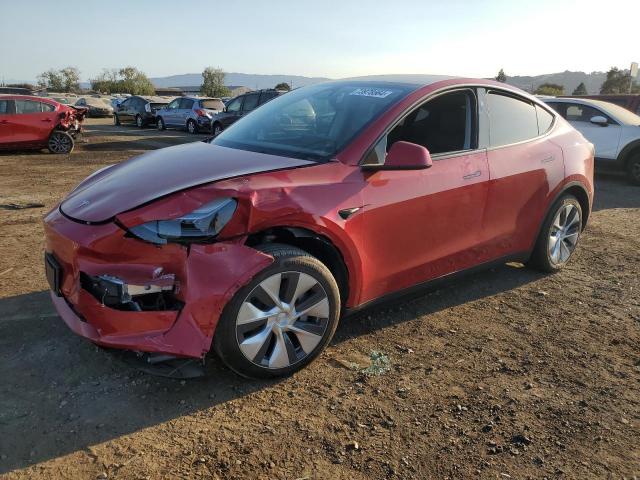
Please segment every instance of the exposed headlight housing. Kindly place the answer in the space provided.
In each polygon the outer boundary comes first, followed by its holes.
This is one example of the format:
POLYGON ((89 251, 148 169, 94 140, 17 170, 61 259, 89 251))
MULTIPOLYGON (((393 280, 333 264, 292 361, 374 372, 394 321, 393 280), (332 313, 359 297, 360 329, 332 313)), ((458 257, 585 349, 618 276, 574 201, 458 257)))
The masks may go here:
POLYGON ((149 222, 130 228, 129 232, 140 239, 157 244, 165 244, 169 242, 180 243, 206 242, 216 237, 232 217, 237 207, 237 200, 226 197, 217 199, 198 208, 192 212, 178 218, 170 220, 158 220, 149 222))

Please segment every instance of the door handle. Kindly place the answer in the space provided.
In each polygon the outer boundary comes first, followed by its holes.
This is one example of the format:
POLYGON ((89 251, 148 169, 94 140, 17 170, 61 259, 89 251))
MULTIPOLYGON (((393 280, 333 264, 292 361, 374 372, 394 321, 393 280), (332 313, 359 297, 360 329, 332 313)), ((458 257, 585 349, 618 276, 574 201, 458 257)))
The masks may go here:
POLYGON ((45 122, 46 122, 50 123, 51 121, 51 119, 43 119, 40 121, 45 122))
POLYGON ((482 174, 480 170, 478 170, 470 174, 464 175, 463 178, 464 179, 466 180, 478 177, 482 174))
POLYGON ((555 155, 551 155, 541 160, 541 163, 547 163, 551 162, 555 160, 555 155))
POLYGON ((6 120, 0 120, 1 125, 2 124, 5 124, 9 122, 6 120))

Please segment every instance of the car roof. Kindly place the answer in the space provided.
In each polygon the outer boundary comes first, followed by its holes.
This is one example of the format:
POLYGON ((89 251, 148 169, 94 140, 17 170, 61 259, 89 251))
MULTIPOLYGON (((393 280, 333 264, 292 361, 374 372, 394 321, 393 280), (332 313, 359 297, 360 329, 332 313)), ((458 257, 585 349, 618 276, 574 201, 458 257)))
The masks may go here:
POLYGON ((169 103, 171 100, 157 96, 146 96, 138 95, 138 97, 150 103, 169 103))
POLYGON ((573 98, 556 97, 543 99, 554 102, 565 103, 576 103, 580 104, 597 106, 601 108, 605 109, 613 103, 600 100, 596 100, 587 98, 579 98, 571 97, 573 98))
POLYGON ((2 94, 4 95, 0 95, 0 96, 4 98, 14 99, 32 100, 35 101, 42 101, 54 103, 60 103, 52 98, 29 95, 11 94, 2 94))

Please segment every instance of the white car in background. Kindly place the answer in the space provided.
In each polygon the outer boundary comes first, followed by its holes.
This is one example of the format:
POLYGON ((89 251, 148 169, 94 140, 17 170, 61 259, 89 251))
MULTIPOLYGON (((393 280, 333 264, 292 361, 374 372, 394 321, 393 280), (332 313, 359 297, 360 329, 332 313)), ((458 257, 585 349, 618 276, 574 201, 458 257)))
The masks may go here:
POLYGON ((588 140, 595 145, 595 158, 597 167, 621 170, 627 172, 633 184, 640 185, 640 116, 620 106, 607 102, 589 99, 565 98, 556 97, 542 99, 562 116, 588 140))

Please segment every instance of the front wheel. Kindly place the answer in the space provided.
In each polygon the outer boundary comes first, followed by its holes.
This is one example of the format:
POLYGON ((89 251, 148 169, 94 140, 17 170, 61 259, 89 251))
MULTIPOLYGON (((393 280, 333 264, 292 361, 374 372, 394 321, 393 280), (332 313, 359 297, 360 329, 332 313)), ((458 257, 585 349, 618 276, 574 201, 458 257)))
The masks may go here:
POLYGON ((74 141, 71 135, 66 132, 60 131, 54 131, 50 136, 48 140, 48 149, 51 153, 58 154, 67 154, 71 153, 74 147, 74 141))
POLYGON ((627 165, 627 171, 629 175, 631 182, 636 185, 640 185, 640 153, 631 158, 627 165))
POLYGON ((572 195, 567 194, 563 196, 554 203, 542 227, 529 263, 535 268, 547 272, 555 272, 561 269, 568 261, 575 249, 581 232, 583 222, 582 217, 583 213, 579 201, 572 195))
POLYGON ((120 120, 118 115, 116 114, 114 114, 113 118, 113 122, 115 126, 119 126, 120 124, 120 120))
POLYGON ((223 311, 214 338, 214 349, 227 366, 242 376, 254 378, 265 378, 289 375, 305 366, 318 356, 332 338, 338 323, 340 308, 339 289, 333 276, 325 265, 305 251, 287 245, 270 244, 258 249, 274 257, 274 262, 257 275, 245 286, 238 291, 223 311))
POLYGON ((157 125, 156 125, 158 130, 166 130, 166 126, 162 118, 160 117, 158 117, 157 121, 157 125))

